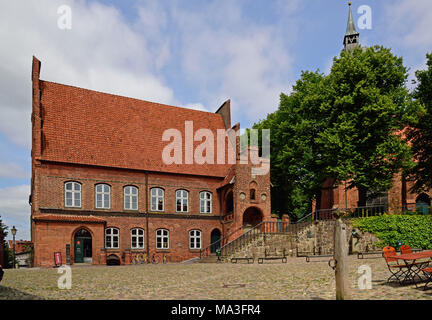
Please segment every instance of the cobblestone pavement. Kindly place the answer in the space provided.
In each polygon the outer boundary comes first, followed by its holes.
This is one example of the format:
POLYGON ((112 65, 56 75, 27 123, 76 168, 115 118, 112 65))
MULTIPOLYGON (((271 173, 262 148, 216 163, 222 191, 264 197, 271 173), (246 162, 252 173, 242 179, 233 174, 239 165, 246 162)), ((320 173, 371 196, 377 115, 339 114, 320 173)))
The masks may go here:
MULTIPOLYGON (((58 278, 62 275, 57 273, 57 269, 44 269, 40 268, 12 270, 5 270, 5 274, 0 286, 0 299, 173 299, 256 299, 261 300, 274 299, 278 300, 313 299, 334 299, 335 293, 334 271, 328 266, 328 258, 318 258, 306 263, 304 258, 289 258, 286 264, 274 261, 261 264, 229 264, 178 264, 123 266, 72 266, 72 288, 68 290, 60 290, 57 286, 58 278)), ((396 300, 401 299, 432 300, 432 289, 424 291, 412 285, 387 284, 386 280, 390 274, 384 260, 380 258, 358 260, 355 256, 349 256, 349 268, 352 294, 354 299, 387 299, 396 300), (369 265, 372 271, 373 288, 369 290, 360 290, 357 285, 359 274, 357 268, 362 265, 369 265)))

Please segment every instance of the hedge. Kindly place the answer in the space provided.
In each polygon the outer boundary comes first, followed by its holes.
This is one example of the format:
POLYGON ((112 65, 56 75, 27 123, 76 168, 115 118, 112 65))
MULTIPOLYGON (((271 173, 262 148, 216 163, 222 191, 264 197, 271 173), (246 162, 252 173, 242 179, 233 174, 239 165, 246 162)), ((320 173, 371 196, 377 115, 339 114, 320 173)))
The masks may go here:
POLYGON ((375 244, 377 247, 383 247, 387 245, 396 246, 399 240, 403 244, 407 244, 413 248, 432 249, 432 216, 428 215, 383 215, 381 216, 358 218, 352 220, 353 227, 357 228, 364 232, 368 232, 377 236, 381 240, 375 244))

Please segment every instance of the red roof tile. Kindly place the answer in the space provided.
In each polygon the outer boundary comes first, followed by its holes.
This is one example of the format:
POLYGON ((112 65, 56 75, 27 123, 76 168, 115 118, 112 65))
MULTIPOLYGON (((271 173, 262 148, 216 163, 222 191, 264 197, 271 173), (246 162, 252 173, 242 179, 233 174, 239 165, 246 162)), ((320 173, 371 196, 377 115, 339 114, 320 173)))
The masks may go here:
MULTIPOLYGON (((179 130, 183 137, 183 158, 184 150, 185 121, 193 121, 194 132, 199 129, 204 128, 211 129, 216 140, 217 129, 225 129, 222 117, 218 114, 171 106, 104 93, 45 81, 41 81, 42 96, 43 144, 42 160, 46 160, 79 164, 94 165, 143 170, 225 177, 231 165, 206 164, 202 165, 195 164, 169 165, 163 164, 162 155, 163 148, 170 143, 162 141, 162 135, 164 130, 172 128, 179 130)), ((202 142, 194 142, 194 148, 202 142)))
MULTIPOLYGON (((27 251, 29 247, 32 247, 32 242, 27 240, 16 240, 15 243, 15 252, 16 254, 27 251)), ((13 240, 8 240, 8 245, 9 249, 13 250, 13 240)))
POLYGON ((33 217, 33 220, 38 221, 54 221, 75 222, 87 222, 100 223, 104 223, 105 221, 104 219, 93 216, 89 216, 67 215, 57 215, 50 214, 46 215, 40 215, 33 217))

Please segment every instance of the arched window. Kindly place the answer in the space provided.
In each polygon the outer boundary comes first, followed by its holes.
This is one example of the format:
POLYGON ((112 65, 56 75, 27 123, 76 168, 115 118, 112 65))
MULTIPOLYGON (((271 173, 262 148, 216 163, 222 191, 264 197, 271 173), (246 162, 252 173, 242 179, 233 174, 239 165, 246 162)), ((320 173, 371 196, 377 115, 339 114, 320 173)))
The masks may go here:
POLYGON ((150 193, 151 195, 151 211, 164 211, 164 190, 160 188, 152 188, 150 193))
POLYGON ((200 192, 200 213, 211 213, 212 211, 212 195, 210 192, 204 191, 202 192, 200 192))
POLYGON ((169 249, 169 230, 165 229, 158 229, 156 232, 156 248, 159 249, 169 249))
POLYGON ((106 184, 100 184, 96 185, 95 197, 96 203, 96 208, 101 209, 109 209, 110 207, 110 186, 106 184))
POLYGON ((105 229, 105 248, 114 249, 118 249, 119 247, 119 230, 116 228, 109 228, 105 229))
POLYGON ((184 190, 177 190, 176 193, 176 211, 179 212, 188 212, 188 191, 184 190))
POLYGON ((250 189, 250 198, 251 200, 255 200, 256 198, 255 193, 255 189, 250 189))
POLYGON ((124 189, 124 209, 127 210, 138 210, 138 188, 134 186, 126 186, 124 189))
POLYGON ((65 207, 81 207, 81 184, 77 182, 66 182, 65 185, 65 207))
POLYGON ((134 249, 144 249, 144 230, 140 228, 135 228, 131 230, 131 248, 134 249))
POLYGON ((189 240, 190 245, 190 249, 201 249, 201 231, 199 230, 192 230, 189 232, 189 236, 190 242, 189 240))

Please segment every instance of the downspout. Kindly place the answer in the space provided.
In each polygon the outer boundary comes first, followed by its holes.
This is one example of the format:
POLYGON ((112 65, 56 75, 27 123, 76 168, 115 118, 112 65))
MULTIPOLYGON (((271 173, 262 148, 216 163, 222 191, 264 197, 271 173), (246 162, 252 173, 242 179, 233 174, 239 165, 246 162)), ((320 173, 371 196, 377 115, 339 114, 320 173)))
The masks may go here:
POLYGON ((146 188, 145 186, 146 194, 145 200, 146 202, 145 212, 146 220, 146 249, 148 260, 150 256, 149 247, 149 234, 148 217, 149 213, 148 208, 148 173, 146 170, 145 175, 145 182, 146 188))

